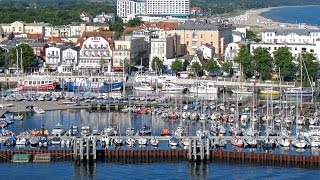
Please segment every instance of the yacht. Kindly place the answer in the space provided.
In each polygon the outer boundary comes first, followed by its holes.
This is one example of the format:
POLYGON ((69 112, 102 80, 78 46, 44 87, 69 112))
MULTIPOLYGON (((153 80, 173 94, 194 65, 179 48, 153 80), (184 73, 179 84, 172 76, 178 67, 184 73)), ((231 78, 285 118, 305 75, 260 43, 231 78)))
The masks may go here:
POLYGON ((306 97, 313 96, 314 94, 314 90, 310 89, 311 90, 305 90, 301 87, 296 87, 298 88, 289 88, 283 91, 284 95, 287 96, 301 96, 306 97))
POLYGON ((39 145, 39 137, 37 136, 31 136, 30 140, 29 141, 30 145, 33 147, 35 147, 39 145))
POLYGON ((178 146, 178 139, 176 138, 177 137, 171 136, 169 140, 169 145, 172 146, 178 146))
POLYGON ((150 139, 150 143, 153 147, 157 147, 159 143, 159 140, 154 137, 150 139))
POLYGON ((46 112, 44 110, 38 107, 33 107, 33 112, 37 114, 43 114, 46 112))
POLYGON ((190 87, 189 90, 191 93, 204 94, 216 94, 218 93, 218 89, 213 82, 207 81, 209 82, 200 82, 198 85, 190 87))
POLYGON ((260 94, 263 95, 272 95, 276 96, 280 95, 280 91, 274 90, 271 88, 265 88, 265 89, 260 91, 260 94))
POLYGON ((299 148, 305 148, 307 146, 307 142, 303 136, 299 135, 297 137, 293 139, 292 144, 294 147, 299 148))
POLYGON ((90 134, 90 127, 88 126, 82 126, 81 129, 81 136, 89 136, 90 134))
POLYGON ((54 136, 62 136, 65 132, 62 125, 58 124, 52 129, 51 135, 52 134, 54 136))
POLYGON ((164 82, 161 91, 162 92, 171 94, 169 93, 183 93, 187 88, 183 86, 180 86, 174 83, 170 82, 164 82))
POLYGON ((136 133, 136 131, 134 127, 128 127, 126 130, 126 136, 134 136, 136 133))
POLYGON ((47 135, 41 135, 39 138, 39 147, 42 148, 47 148, 48 146, 48 139, 47 135))
POLYGON ((151 72, 147 73, 137 73, 135 76, 135 82, 139 83, 142 82, 150 82, 154 84, 157 83, 161 84, 165 82, 176 82, 177 77, 173 75, 169 74, 164 74, 158 75, 154 72, 151 72))
POLYGON ((258 142, 257 141, 255 137, 248 137, 250 138, 246 139, 246 143, 247 147, 253 148, 257 147, 258 142))
POLYGON ((241 147, 240 148, 244 146, 244 142, 243 139, 238 136, 234 136, 236 137, 232 137, 231 140, 231 144, 237 147, 241 147))
POLYGON ((102 147, 106 147, 110 145, 110 139, 107 135, 103 135, 105 136, 102 136, 101 141, 101 145, 102 147))
POLYGON ((53 137, 55 138, 51 139, 51 144, 56 146, 60 146, 61 144, 61 138, 59 137, 53 137))
POLYGON ((139 131, 139 135, 143 136, 150 135, 151 135, 151 127, 148 126, 144 124, 140 130, 139 131))
POLYGON ((17 138, 16 143, 16 145, 23 145, 23 146, 27 144, 27 142, 26 138, 22 137, 24 138, 17 138))
POLYGON ((262 142, 262 147, 266 149, 272 149, 276 146, 275 142, 272 138, 268 137, 265 137, 262 142))
POLYGON ((241 86, 243 87, 239 87, 239 88, 235 90, 231 90, 233 94, 249 95, 253 93, 251 89, 249 87, 241 86))
POLYGON ((152 86, 147 83, 140 83, 140 85, 136 86, 133 87, 134 90, 139 91, 153 91, 154 89, 152 86))
POLYGON ((291 143, 290 142, 288 138, 283 137, 283 138, 278 139, 277 142, 280 146, 285 147, 289 147, 291 143))
POLYGON ((142 137, 141 136, 138 140, 138 144, 141 145, 147 145, 147 141, 148 142, 146 138, 142 137))
POLYGON ((135 141, 136 141, 133 137, 129 137, 126 141, 126 143, 127 143, 129 147, 133 147, 135 145, 135 141))

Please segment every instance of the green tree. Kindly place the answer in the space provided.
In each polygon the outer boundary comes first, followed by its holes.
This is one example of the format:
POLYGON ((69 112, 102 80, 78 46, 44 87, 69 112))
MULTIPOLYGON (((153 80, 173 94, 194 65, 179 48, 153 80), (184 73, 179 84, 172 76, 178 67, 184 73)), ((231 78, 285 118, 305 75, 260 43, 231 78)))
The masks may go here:
POLYGON ((258 36, 259 35, 251 30, 246 30, 246 39, 250 40, 248 41, 260 42, 261 40, 262 39, 258 36))
POLYGON ((100 71, 103 72, 104 71, 104 67, 106 62, 105 60, 101 58, 99 62, 100 66, 100 71))
POLYGON ((240 68, 242 72, 240 72, 246 79, 249 78, 251 78, 254 74, 254 70, 253 66, 254 64, 252 59, 252 55, 251 55, 246 47, 242 47, 239 51, 236 58, 235 57, 235 62, 236 62, 242 67, 240 68))
POLYGON ((120 37, 121 37, 124 30, 124 26, 123 22, 120 21, 116 21, 112 23, 109 28, 111 31, 115 31, 117 36, 120 37))
POLYGON ((6 64, 5 63, 4 50, 0 47, 0 67, 2 67, 6 64))
POLYGON ((17 50, 19 54, 18 61, 18 67, 21 68, 21 50, 22 52, 22 64, 24 71, 26 68, 35 67, 37 64, 37 62, 36 62, 34 53, 32 48, 26 44, 21 44, 16 47, 12 48, 9 50, 8 61, 5 65, 5 68, 8 69, 9 67, 13 67, 14 64, 16 68, 17 58, 16 52, 17 50))
POLYGON ((212 72, 210 73, 220 70, 220 68, 216 61, 215 60, 211 58, 211 59, 207 61, 204 65, 204 69, 208 72, 212 72))
POLYGON ((202 69, 201 65, 197 62, 193 62, 191 66, 192 69, 196 76, 197 74, 198 76, 202 73, 202 69))
POLYGON ((160 69, 161 71, 163 67, 163 62, 160 58, 155 56, 156 57, 153 57, 151 64, 152 71, 153 69, 155 71, 156 69, 159 73, 160 69))
POLYGON ((230 73, 232 67, 232 63, 230 62, 226 62, 222 64, 222 70, 227 73, 230 73))
POLYGON ((252 59, 253 57, 254 65, 255 69, 259 74, 260 79, 264 80, 268 79, 270 74, 272 70, 272 59, 269 53, 267 48, 257 47, 259 48, 254 49, 252 53, 253 53, 252 59))
POLYGON ((282 77, 284 81, 290 81, 294 78, 295 72, 295 66, 293 62, 293 57, 291 52, 290 52, 288 47, 280 47, 274 53, 274 63, 276 67, 276 71, 280 71, 281 79, 282 77))
POLYGON ((302 77, 304 81, 308 81, 308 75, 310 79, 310 80, 314 81, 319 71, 320 66, 319 63, 316 58, 314 54, 306 52, 302 54, 302 56, 301 60, 299 55, 297 60, 299 63, 299 71, 301 70, 300 68, 302 67, 302 77), (302 61, 302 66, 301 65, 300 61, 301 63, 302 61))
POLYGON ((171 67, 172 71, 177 72, 181 71, 182 69, 183 71, 183 66, 184 66, 182 62, 180 61, 182 60, 177 59, 176 60, 172 62, 171 67))
POLYGON ((139 26, 144 22, 140 19, 142 18, 132 18, 134 19, 130 19, 127 24, 128 27, 134 27, 139 26))
POLYGON ((125 58, 122 60, 121 59, 120 65, 123 66, 124 66, 124 71, 126 72, 131 65, 130 66, 130 61, 127 57, 125 58))

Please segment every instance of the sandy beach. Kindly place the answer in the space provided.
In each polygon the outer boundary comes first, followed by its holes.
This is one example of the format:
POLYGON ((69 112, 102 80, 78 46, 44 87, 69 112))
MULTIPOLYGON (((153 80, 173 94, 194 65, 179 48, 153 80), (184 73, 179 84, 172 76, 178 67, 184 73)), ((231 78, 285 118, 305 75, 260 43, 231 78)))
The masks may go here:
POLYGON ((230 18, 229 19, 234 25, 251 26, 256 26, 267 29, 282 28, 291 29, 298 28, 302 28, 313 29, 318 28, 317 26, 313 26, 298 24, 287 23, 277 22, 273 20, 263 17, 261 14, 275 8, 281 8, 279 7, 272 7, 270 8, 256 9, 252 10, 248 10, 245 14, 238 16, 230 18))

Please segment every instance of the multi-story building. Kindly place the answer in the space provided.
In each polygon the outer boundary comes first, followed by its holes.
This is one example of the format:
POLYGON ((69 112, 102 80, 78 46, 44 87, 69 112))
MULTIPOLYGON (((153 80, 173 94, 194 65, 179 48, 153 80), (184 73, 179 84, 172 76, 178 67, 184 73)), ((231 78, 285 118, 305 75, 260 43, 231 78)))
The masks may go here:
POLYGON ((262 42, 267 43, 285 43, 292 44, 290 43, 297 44, 315 44, 316 40, 320 38, 320 29, 266 29, 261 31, 261 34, 262 42))
POLYGON ((130 15, 145 15, 146 13, 146 4, 145 0, 117 0, 117 15, 120 17, 126 17, 130 15))
POLYGON ((157 33, 158 34, 153 34, 151 35, 150 46, 151 49, 150 54, 149 68, 151 69, 151 63, 153 58, 156 57, 160 58, 163 62, 164 67, 165 66, 170 66, 172 61, 172 58, 174 58, 181 55, 181 51, 180 36, 167 34, 167 32, 162 30, 157 33))
POLYGON ((166 16, 172 16, 185 17, 189 16, 190 12, 190 0, 146 0, 146 15, 166 16))
POLYGON ((0 28, 1 26, 3 30, 6 34, 13 32, 14 33, 25 33, 36 34, 40 34, 44 35, 45 33, 45 26, 50 25, 47 23, 39 22, 29 23, 25 23, 20 21, 16 21, 10 24, 0 24, 0 28))
POLYGON ((116 35, 114 33, 98 32, 84 32, 82 38, 79 43, 80 49, 80 56, 78 66, 78 70, 87 72, 92 73, 103 72, 107 71, 110 72, 112 63, 111 61, 114 47, 114 39, 116 35))
POLYGON ((126 36, 124 40, 118 40, 114 41, 115 45, 115 48, 113 52, 113 68, 122 67, 124 59, 128 59, 130 64, 137 64, 138 61, 140 64, 140 59, 146 59, 148 50, 147 52, 148 45, 144 38, 145 37, 140 37, 126 36))
POLYGON ((268 49, 268 50, 272 57, 274 53, 278 48, 283 47, 288 47, 289 51, 293 54, 294 57, 299 57, 297 56, 303 52, 305 52, 314 53, 319 61, 320 59, 320 41, 315 41, 315 43, 314 44, 290 43, 254 43, 250 44, 250 50, 251 52, 255 49, 259 47, 265 48, 268 49))
POLYGON ((45 68, 48 69, 53 70, 57 70, 57 68, 59 65, 61 61, 61 47, 53 46, 46 48, 45 55, 46 55, 45 64, 45 68))
POLYGON ((209 44, 215 48, 215 54, 220 55, 224 54, 224 49, 226 45, 232 42, 232 25, 230 24, 216 23, 212 23, 206 20, 202 21, 194 21, 190 20, 185 23, 180 25, 175 29, 171 31, 171 34, 175 34, 180 35, 181 39, 181 43, 186 49, 188 55, 195 54, 198 47, 204 44, 209 44))
POLYGON ((69 47, 67 48, 62 50, 61 57, 62 59, 60 64, 58 68, 58 72, 61 73, 71 73, 76 70, 77 64, 78 64, 79 56, 79 47, 69 47))
POLYGON ((106 14, 103 12, 102 14, 98 15, 94 18, 93 17, 93 22, 96 23, 103 23, 114 22, 115 20, 115 15, 114 13, 110 13, 106 14))

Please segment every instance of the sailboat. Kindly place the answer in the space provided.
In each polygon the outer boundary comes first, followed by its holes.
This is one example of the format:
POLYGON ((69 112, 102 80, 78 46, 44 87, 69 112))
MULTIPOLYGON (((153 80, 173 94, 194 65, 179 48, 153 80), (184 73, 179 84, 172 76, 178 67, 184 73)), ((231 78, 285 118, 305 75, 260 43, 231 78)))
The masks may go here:
MULTIPOLYGON (((158 146, 159 142, 159 140, 155 138, 155 131, 154 133, 155 129, 154 131, 155 128, 153 128, 153 136, 150 140, 151 147, 152 145, 154 148, 158 146)), ((151 121, 153 124, 153 112, 151 115, 151 121)))

